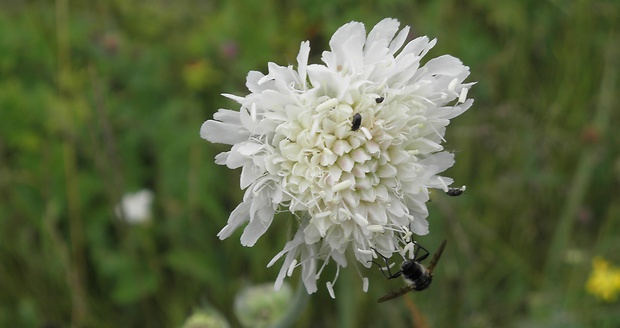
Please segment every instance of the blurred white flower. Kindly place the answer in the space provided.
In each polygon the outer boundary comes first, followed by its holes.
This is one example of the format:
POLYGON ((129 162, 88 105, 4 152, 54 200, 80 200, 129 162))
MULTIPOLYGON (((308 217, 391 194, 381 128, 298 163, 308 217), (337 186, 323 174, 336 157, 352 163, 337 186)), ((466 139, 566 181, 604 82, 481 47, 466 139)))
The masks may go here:
MULTIPOLYGON (((437 175, 454 164, 453 154, 443 151, 442 143, 445 130, 451 119, 461 114, 474 102, 467 98, 467 91, 473 83, 463 83, 470 70, 458 59, 446 54, 421 64, 421 59, 437 42, 424 36, 406 43, 409 27, 400 30, 396 19, 383 19, 367 35, 363 23, 351 22, 338 29, 329 42, 331 50, 322 53, 323 64, 308 65, 309 42, 301 42, 296 69, 269 63, 267 75, 255 71, 249 72, 246 85, 251 93, 245 97, 225 95, 242 105, 239 111, 221 109, 201 126, 201 137, 211 142, 232 145, 232 150, 216 155, 216 164, 242 169, 240 184, 246 191, 243 200, 231 214, 227 224, 218 235, 222 240, 247 223, 241 238, 242 245, 252 246, 271 224, 276 211, 287 210, 294 213, 299 227, 293 238, 268 265, 285 256, 276 284, 276 288, 298 266, 302 266, 302 278, 309 293, 317 291, 316 280, 330 259, 336 261, 338 269, 347 266, 346 250, 350 250, 361 264, 368 268, 376 250, 388 257, 395 252, 404 253, 401 245, 410 231, 420 236, 428 233, 426 203, 429 199, 429 187, 446 191, 453 180, 437 175)), ((327 282, 327 287, 332 295, 333 282, 327 282)))
POLYGON ((151 208, 154 196, 150 190, 146 189, 143 189, 135 193, 128 193, 123 196, 119 204, 115 206, 115 212, 118 218, 124 219, 128 223, 133 224, 137 224, 149 221, 151 217, 151 208))

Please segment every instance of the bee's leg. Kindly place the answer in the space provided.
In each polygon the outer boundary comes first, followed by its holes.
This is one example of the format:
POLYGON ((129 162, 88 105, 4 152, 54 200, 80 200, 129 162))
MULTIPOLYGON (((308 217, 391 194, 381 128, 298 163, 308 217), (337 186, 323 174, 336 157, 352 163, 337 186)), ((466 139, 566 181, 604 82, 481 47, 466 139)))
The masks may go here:
POLYGON ((419 262, 425 259, 429 256, 429 252, 423 247, 420 244, 416 243, 417 247, 418 246, 415 252, 415 260, 419 262), (424 252, 424 254, 419 257, 418 258, 418 254, 420 251, 421 248, 424 252))
POLYGON ((375 252, 377 254, 384 260, 385 264, 385 266, 383 266, 375 261, 373 260, 367 262, 370 262, 378 266, 380 270, 386 279, 392 279, 398 277, 402 274, 402 271, 399 271, 393 274, 391 272, 389 263, 387 258, 373 248, 372 248, 375 252), (385 271, 387 271, 387 275, 386 273, 385 271))

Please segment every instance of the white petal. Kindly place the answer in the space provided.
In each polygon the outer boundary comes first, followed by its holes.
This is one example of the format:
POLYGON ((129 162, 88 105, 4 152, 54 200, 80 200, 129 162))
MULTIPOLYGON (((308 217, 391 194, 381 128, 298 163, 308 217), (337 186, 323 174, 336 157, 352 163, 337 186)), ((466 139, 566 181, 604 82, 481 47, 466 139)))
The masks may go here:
POLYGON ((371 159, 371 157, 364 149, 358 148, 351 153, 351 159, 358 163, 362 163, 370 159, 371 159))
POLYGON ((244 156, 239 152, 239 148, 242 147, 242 144, 235 144, 230 151, 227 159, 226 162, 227 167, 233 169, 241 167, 246 163, 252 159, 245 156, 244 156))
POLYGON ((473 99, 468 99, 463 103, 457 106, 454 106, 450 115, 449 115, 444 118, 448 119, 451 119, 455 117, 460 115, 468 109, 470 108, 474 101, 473 99))
POLYGON ((389 18, 385 18, 375 25, 368 35, 366 43, 367 47, 374 46, 379 46, 387 49, 391 41, 398 30, 400 24, 397 19, 389 18))
POLYGON ((230 216, 228 220, 228 224, 219 232, 217 236, 222 240, 228 237, 240 226, 249 220, 249 214, 250 204, 246 203, 240 203, 233 211, 230 216))
POLYGON ((215 163, 219 165, 225 165, 227 160, 230 153, 231 152, 224 152, 217 154, 215 157, 215 163))
POLYGON ((241 173, 240 182, 240 189, 244 189, 251 185, 254 181, 264 174, 264 171, 250 162, 245 164, 242 169, 241 173))
POLYGON ((313 293, 317 291, 316 281, 317 281, 316 269, 315 250, 314 252, 315 245, 304 245, 301 251, 302 255, 301 254, 302 258, 307 259, 302 264, 302 279, 306 288, 306 289, 309 294, 313 293))
POLYGON ((402 46, 406 40, 408 36, 410 28, 409 26, 405 26, 392 41, 389 46, 389 54, 395 54, 402 46))
POLYGON ((305 227, 303 231, 304 231, 305 243, 310 245, 315 243, 319 241, 322 237, 320 232, 318 228, 315 224, 310 224, 306 227, 305 227))
POLYGON ((285 254, 291 252, 301 244, 302 244, 304 240, 303 233, 301 227, 299 228, 292 240, 288 241, 285 245, 284 249, 273 257, 271 261, 267 264, 267 267, 271 267, 277 261, 285 254))
POLYGON ((369 223, 377 224, 379 225, 383 225, 387 224, 387 215, 384 208, 376 203, 374 204, 366 206, 368 207, 368 219, 369 223))
POLYGON ((379 167, 377 173, 378 176, 382 178, 387 178, 394 177, 397 175, 398 171, 396 167, 388 163, 385 164, 380 166, 379 167))
POLYGON ((467 69, 466 68, 459 59, 449 55, 442 55, 442 56, 431 59, 423 66, 426 68, 430 74, 437 75, 442 75, 455 76, 460 73, 467 69))
POLYGON ((270 207, 264 207, 257 211, 255 216, 258 216, 247 225, 241 237, 241 243, 243 246, 252 247, 256 242, 264 233, 269 227, 272 221, 275 211, 270 207))
POLYGON ((246 81, 246 86, 250 92, 255 93, 259 93, 265 90, 267 86, 265 85, 260 85, 259 82, 265 75, 263 73, 256 71, 250 71, 247 76, 246 81))
POLYGON ((248 157, 253 155, 260 151, 264 146, 265 145, 253 142, 244 142, 246 143, 241 143, 237 149, 240 154, 244 156, 248 156, 248 157))
POLYGON ((350 144, 345 140, 336 140, 333 145, 333 152, 338 155, 341 156, 344 154, 349 152, 352 148, 350 144))
POLYGON ((397 57, 398 58, 406 55, 412 53, 417 55, 420 56, 424 49, 428 47, 429 45, 429 40, 427 36, 421 36, 407 43, 401 52, 397 57))
POLYGON ((249 138, 249 132, 241 126, 212 120, 208 120, 202 124, 200 131, 200 137, 214 143, 219 143, 231 145, 241 142, 249 138))
POLYGON ((355 162, 350 156, 346 155, 344 155, 339 158, 337 162, 338 166, 344 171, 347 172, 351 172, 352 169, 355 163, 355 162))
MULTIPOLYGON (((240 104, 243 104, 245 99, 246 98, 230 94, 224 93, 221 95, 232 100, 240 104)), ((256 73, 258 73, 257 71, 256 73)))
POLYGON ((297 57, 299 77, 302 84, 302 89, 305 90, 306 88, 306 82, 307 76, 306 72, 308 61, 309 54, 310 50, 310 46, 309 41, 305 41, 301 43, 299 52, 297 57))
POLYGON ((419 236, 425 235, 429 233, 429 228, 428 221, 424 218, 416 218, 412 221, 411 226, 411 231, 417 235, 421 235, 419 236))

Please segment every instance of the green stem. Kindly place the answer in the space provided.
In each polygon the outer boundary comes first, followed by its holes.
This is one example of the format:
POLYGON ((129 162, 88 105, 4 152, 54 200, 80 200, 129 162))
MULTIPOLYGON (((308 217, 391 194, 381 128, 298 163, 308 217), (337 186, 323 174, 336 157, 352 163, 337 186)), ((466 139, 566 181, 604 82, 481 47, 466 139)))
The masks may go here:
POLYGON ((300 278, 294 297, 286 313, 281 320, 272 326, 271 328, 285 328, 294 326, 294 324, 300 316, 302 311, 304 310, 309 299, 309 295, 303 283, 303 280, 300 278))
MULTIPOLYGON (((604 149, 604 145, 599 144, 587 148, 583 153, 578 163, 577 168, 569 189, 569 193, 564 210, 561 215, 550 245, 548 250, 547 263, 545 275, 549 282, 555 280, 559 271, 561 258, 563 257, 558 255, 567 247, 573 228, 577 213, 585 198, 586 192, 590 185, 595 168, 604 149)), ((601 83, 600 92, 598 96, 596 112, 593 123, 595 129, 601 136, 604 140, 609 129, 610 120, 609 118, 613 108, 614 99, 614 93, 617 76, 615 68, 617 59, 615 47, 609 47, 605 60, 605 68, 601 83)))

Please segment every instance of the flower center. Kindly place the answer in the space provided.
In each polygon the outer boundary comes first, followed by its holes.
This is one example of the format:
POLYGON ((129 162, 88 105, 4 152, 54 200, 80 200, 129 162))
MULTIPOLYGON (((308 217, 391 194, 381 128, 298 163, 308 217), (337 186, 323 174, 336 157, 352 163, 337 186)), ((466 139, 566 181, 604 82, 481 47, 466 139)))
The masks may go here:
POLYGON ((290 119, 277 126, 275 130, 274 145, 279 156, 276 174, 281 177, 283 191, 292 197, 288 208, 292 211, 307 211, 315 218, 330 217, 329 221, 323 229, 327 229, 333 223, 341 223, 353 218, 361 227, 370 224, 385 224, 385 216, 378 222, 369 222, 366 213, 357 216, 359 206, 377 202, 381 203, 390 202, 390 194, 400 196, 400 183, 396 178, 399 168, 393 163, 409 156, 396 147, 391 147, 399 136, 392 136, 394 131, 402 129, 386 120, 383 110, 388 101, 376 101, 377 97, 368 97, 352 105, 341 102, 334 98, 324 99, 311 110, 299 107, 287 108, 287 115, 290 119), (352 129, 356 114, 362 118, 357 129, 352 129), (394 130, 391 134, 383 128, 387 126, 394 130))

